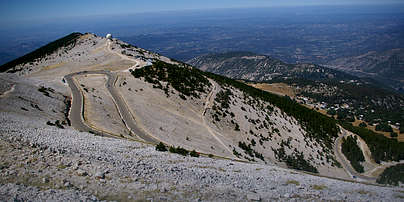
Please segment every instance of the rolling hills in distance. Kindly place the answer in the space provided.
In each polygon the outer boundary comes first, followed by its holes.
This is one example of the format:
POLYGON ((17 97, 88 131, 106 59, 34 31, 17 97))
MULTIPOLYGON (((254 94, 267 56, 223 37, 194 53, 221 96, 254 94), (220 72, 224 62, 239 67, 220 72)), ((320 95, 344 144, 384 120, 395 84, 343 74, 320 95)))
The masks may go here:
MULTIPOLYGON (((135 187, 139 187, 137 195, 145 198, 160 195, 173 199, 199 196, 208 200, 220 193, 220 185, 214 185, 214 178, 226 183, 237 183, 228 188, 234 195, 226 195, 226 200, 237 199, 286 198, 291 196, 281 187, 282 196, 255 186, 256 191, 251 191, 249 183, 254 183, 253 178, 248 177, 247 170, 275 169, 281 173, 287 168, 302 181, 287 182, 302 187, 296 197, 335 199, 341 197, 328 194, 329 189, 337 191, 352 190, 352 186, 372 190, 372 197, 396 200, 394 190, 387 187, 379 188, 383 193, 374 190, 373 185, 360 184, 335 180, 335 178, 368 183, 393 183, 402 179, 383 171, 388 167, 396 168, 399 162, 404 159, 404 144, 395 138, 386 137, 364 127, 353 126, 350 122, 350 118, 370 119, 366 122, 396 127, 395 123, 401 115, 397 113, 376 122, 367 110, 371 107, 373 111, 382 110, 397 111, 403 104, 401 95, 388 92, 382 89, 375 91, 379 97, 365 94, 354 97, 353 103, 334 103, 338 120, 298 103, 297 96, 313 99, 313 103, 325 97, 317 94, 334 96, 345 102, 348 96, 339 92, 355 93, 356 88, 371 88, 369 82, 339 71, 312 64, 288 64, 266 56, 243 52, 204 56, 185 63, 160 55, 113 38, 100 37, 93 34, 72 33, 24 56, 1 66, 1 91, 2 143, 6 149, 18 139, 26 150, 37 148, 50 156, 52 152, 61 157, 57 164, 41 158, 40 162, 53 164, 40 173, 37 163, 28 163, 16 167, 10 158, 3 167, 7 172, 14 170, 22 176, 29 175, 21 168, 32 168, 35 177, 25 181, 11 174, 0 177, 2 181, 34 186, 37 180, 42 182, 40 186, 57 190, 63 187, 69 190, 77 187, 81 194, 93 193, 99 199, 109 199, 129 193, 135 187), (302 91, 296 94, 296 98, 276 95, 256 88, 234 79, 240 79, 257 82, 270 81, 281 81, 302 91), (352 112, 343 104, 363 107, 365 111, 352 112), (152 151, 159 142, 158 150, 165 148, 174 154, 152 151), (218 187, 217 191, 199 189, 201 185, 218 187), (226 164, 238 166, 239 171, 222 168, 226 164), (313 195, 306 192, 310 187, 321 192, 313 195), (62 178, 63 173, 75 173, 71 179, 62 178), (320 180, 324 185, 312 184, 307 179, 320 180), (89 151, 80 151, 81 141, 89 151), (170 191, 174 188, 182 189, 182 194, 170 191), (63 137, 67 146, 59 148, 63 137), (373 96, 368 103, 364 102, 366 96, 373 96), (245 178, 241 183, 236 180, 235 176, 245 178), (178 172, 188 176, 167 175, 178 172), (192 172, 209 173, 193 176, 192 172), (104 158, 103 150, 111 152, 104 158), (357 152, 352 154, 349 148, 355 148, 357 152), (209 161, 208 166, 203 166, 203 161, 209 161), (189 154, 196 157, 180 157, 189 154), (119 187, 109 190, 110 185, 119 187), (341 114, 342 108, 349 112, 341 114), (143 167, 141 171, 132 166, 143 167), (152 168, 143 168, 148 163, 152 168), (170 186, 172 180, 177 182, 170 186), (164 184, 164 188, 157 187, 164 184)), ((260 173, 265 182, 272 182, 276 179, 260 173)), ((367 198, 356 192, 348 193, 344 195, 367 198)), ((40 157, 34 156, 29 160, 35 162, 40 157)))
POLYGON ((311 99, 311 105, 326 111, 338 112, 339 119, 354 121, 358 119, 365 120, 368 124, 375 125, 381 123, 387 123, 392 124, 399 129, 400 125, 403 125, 404 115, 404 96, 390 88, 385 88, 377 81, 367 78, 363 78, 351 75, 334 69, 313 64, 288 64, 276 59, 264 55, 247 52, 231 52, 227 53, 211 54, 200 56, 188 61, 188 63, 203 70, 229 77, 234 79, 238 79, 253 82, 280 83, 287 83, 293 92, 293 97, 300 96, 301 102, 308 102, 307 99, 311 99))
POLYGON ((404 93, 404 84, 403 80, 404 76, 404 50, 400 48, 381 51, 370 51, 364 54, 356 56, 341 58, 332 61, 328 63, 329 66, 336 69, 350 73, 350 74, 355 75, 362 77, 369 77, 374 79, 394 89, 399 92, 404 93))

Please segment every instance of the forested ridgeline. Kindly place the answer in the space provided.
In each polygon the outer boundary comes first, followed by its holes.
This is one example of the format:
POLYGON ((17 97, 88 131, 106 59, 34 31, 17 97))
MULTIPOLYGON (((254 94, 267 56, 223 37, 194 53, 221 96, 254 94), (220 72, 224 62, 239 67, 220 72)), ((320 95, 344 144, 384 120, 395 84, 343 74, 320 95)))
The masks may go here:
MULTIPOLYGON (((4 72, 18 65, 23 64, 29 63, 34 61, 37 59, 39 59, 51 54, 57 50, 62 47, 66 47, 70 45, 75 43, 76 41, 83 34, 75 32, 68 35, 64 37, 50 43, 37 49, 36 50, 16 59, 9 62, 1 66, 0 67, 0 72, 4 72)), ((17 71, 19 70, 15 70, 13 71, 17 71)))

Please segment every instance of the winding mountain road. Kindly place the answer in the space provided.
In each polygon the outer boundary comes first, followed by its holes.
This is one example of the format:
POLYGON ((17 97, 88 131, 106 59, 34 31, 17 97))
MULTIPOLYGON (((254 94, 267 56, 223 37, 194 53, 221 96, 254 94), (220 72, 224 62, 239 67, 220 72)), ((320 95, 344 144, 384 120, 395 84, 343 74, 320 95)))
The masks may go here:
POLYGON ((72 101, 71 108, 69 112, 69 118, 73 127, 80 131, 83 131, 92 133, 103 136, 112 137, 114 137, 113 136, 97 131, 85 124, 84 115, 84 97, 82 93, 78 87, 77 86, 73 78, 74 76, 84 74, 84 72, 80 72, 78 73, 73 73, 65 76, 64 78, 71 90, 72 94, 72 101))
POLYGON ((362 175, 356 172, 353 168, 350 163, 341 152, 342 148, 342 139, 347 135, 346 131, 343 131, 343 135, 338 137, 335 142, 334 147, 334 151, 337 156, 342 164, 343 167, 348 173, 351 177, 367 181, 376 181, 377 178, 375 177, 371 177, 362 175))
POLYGON ((74 76, 80 75, 95 74, 102 74, 106 75, 108 79, 105 85, 111 95, 121 117, 127 128, 134 134, 145 141, 150 143, 157 144, 159 141, 155 138, 147 134, 141 129, 137 126, 136 121, 129 109, 126 103, 115 87, 115 83, 117 79, 117 74, 107 71, 101 71, 86 71, 69 74, 64 77, 66 81, 71 89, 72 93, 72 106, 69 115, 70 121, 71 119, 72 126, 78 130, 83 131, 94 133, 98 135, 110 137, 116 137, 97 130, 89 126, 84 118, 84 97, 82 92, 76 84, 74 80, 74 76))

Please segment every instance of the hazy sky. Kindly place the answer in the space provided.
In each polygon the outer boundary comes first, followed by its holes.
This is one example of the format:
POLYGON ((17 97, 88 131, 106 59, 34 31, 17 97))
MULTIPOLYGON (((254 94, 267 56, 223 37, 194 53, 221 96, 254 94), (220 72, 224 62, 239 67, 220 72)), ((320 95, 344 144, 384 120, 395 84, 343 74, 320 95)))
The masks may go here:
POLYGON ((12 23, 26 20, 47 19, 80 16, 115 14, 123 14, 145 12, 168 10, 201 9, 218 8, 251 7, 289 6, 315 5, 368 4, 377 4, 402 3, 404 0, 107 0, 69 0, 65 1, 57 0, 0 0, 0 21, 12 23))

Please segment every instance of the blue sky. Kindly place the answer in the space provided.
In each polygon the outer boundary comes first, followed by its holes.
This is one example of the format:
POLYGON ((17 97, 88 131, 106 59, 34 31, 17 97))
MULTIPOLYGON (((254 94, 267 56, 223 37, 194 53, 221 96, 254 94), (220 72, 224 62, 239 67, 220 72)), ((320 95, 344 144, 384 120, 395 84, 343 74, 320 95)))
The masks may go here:
POLYGON ((54 0, 0 0, 0 21, 6 21, 10 23, 27 20, 64 18, 66 17, 85 16, 98 15, 119 14, 123 14, 169 10, 202 9, 221 8, 260 7, 283 6, 321 5, 350 4, 374 4, 401 3, 403 0, 313 0, 107 0, 70 0, 66 1, 54 0))

